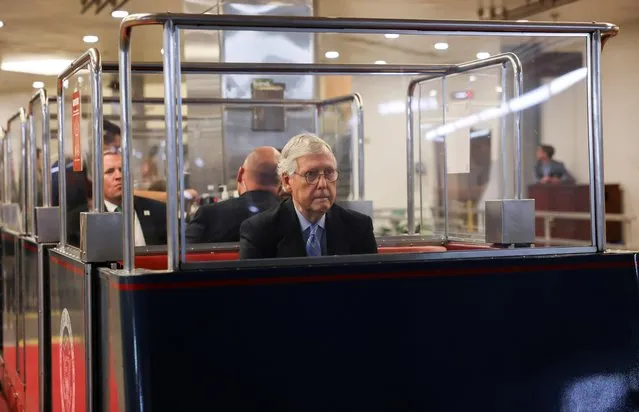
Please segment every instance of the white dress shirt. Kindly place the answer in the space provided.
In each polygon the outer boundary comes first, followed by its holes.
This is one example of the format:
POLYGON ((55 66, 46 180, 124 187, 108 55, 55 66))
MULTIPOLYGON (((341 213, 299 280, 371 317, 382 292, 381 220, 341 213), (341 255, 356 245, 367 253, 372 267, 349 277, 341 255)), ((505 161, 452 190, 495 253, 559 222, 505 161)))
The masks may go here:
MULTIPOLYGON (((146 246, 144 235, 140 222, 137 215, 134 209, 134 232, 135 246, 146 246)), ((114 212, 118 206, 106 200, 104 202, 108 212, 114 212)))

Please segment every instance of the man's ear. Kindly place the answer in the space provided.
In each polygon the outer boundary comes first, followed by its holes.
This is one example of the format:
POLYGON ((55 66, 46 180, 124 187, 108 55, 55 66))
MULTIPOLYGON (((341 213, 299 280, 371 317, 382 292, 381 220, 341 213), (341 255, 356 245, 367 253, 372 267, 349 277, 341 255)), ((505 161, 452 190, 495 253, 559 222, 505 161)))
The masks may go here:
POLYGON ((291 193, 290 178, 291 177, 287 174, 283 174, 281 177, 281 183, 283 188, 287 193, 291 193))
POLYGON ((241 166, 238 170, 236 181, 237 181, 239 187, 240 182, 241 183, 242 183, 245 170, 243 166, 241 166))

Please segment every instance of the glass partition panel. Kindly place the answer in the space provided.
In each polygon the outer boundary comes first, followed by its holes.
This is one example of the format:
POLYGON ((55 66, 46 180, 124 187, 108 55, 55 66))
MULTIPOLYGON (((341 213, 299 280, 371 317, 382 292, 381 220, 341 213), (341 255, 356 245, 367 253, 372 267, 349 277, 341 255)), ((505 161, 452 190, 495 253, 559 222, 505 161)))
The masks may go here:
POLYGON ((64 170, 66 178, 66 240, 67 244, 76 247, 80 247, 80 213, 89 211, 92 206, 91 194, 93 177, 92 172, 93 163, 92 116, 90 80, 88 74, 88 70, 82 70, 65 81, 64 106, 64 145, 60 158, 64 158, 64 169, 58 165, 59 161, 52 165, 54 197, 57 201, 55 194, 58 189, 58 174, 64 170), (79 139, 74 144, 72 116, 74 98, 79 100, 79 139))
POLYGON ((13 205, 11 209, 9 224, 9 228, 18 232, 25 231, 24 220, 25 206, 23 202, 26 191, 26 178, 23 165, 25 150, 24 143, 27 137, 23 135, 23 124, 20 116, 16 116, 8 124, 7 136, 8 166, 7 170, 9 186, 9 203, 13 205))

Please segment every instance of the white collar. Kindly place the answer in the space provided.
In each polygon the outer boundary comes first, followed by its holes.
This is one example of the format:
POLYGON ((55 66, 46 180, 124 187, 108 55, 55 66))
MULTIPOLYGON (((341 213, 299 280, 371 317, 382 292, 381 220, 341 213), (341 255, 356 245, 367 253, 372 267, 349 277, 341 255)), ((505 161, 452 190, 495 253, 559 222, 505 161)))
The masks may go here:
POLYGON ((115 212, 115 211, 118 206, 113 203, 112 203, 105 199, 104 201, 106 208, 108 212, 115 212))
MULTIPOLYGON (((303 216, 294 204, 294 208, 299 220, 301 227, 302 232, 303 232, 313 224, 307 219, 303 216)), ((323 229, 325 229, 325 225, 326 215, 325 213, 316 224, 323 229)))

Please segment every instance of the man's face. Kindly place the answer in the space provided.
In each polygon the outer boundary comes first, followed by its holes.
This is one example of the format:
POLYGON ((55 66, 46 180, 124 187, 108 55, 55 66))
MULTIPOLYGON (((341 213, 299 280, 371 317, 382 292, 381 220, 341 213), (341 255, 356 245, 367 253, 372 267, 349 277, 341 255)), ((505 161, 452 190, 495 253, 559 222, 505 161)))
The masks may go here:
POLYGON ((284 176, 284 184, 287 190, 291 195, 294 201, 305 211, 313 215, 320 215, 326 212, 333 205, 336 195, 336 181, 329 182, 325 176, 336 173, 336 166, 335 159, 329 154, 326 153, 322 154, 314 154, 303 156, 297 159, 297 171, 293 176, 284 176), (310 177, 311 183, 307 182, 307 177, 310 177))
POLYGON ((113 203, 118 204, 121 202, 122 192, 122 157, 118 154, 108 154, 104 156, 104 172, 103 187, 105 199, 113 203))
POLYGON ((545 151, 540 147, 538 147, 536 152, 536 156, 537 160, 546 160, 547 158, 545 151))

